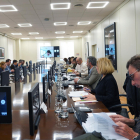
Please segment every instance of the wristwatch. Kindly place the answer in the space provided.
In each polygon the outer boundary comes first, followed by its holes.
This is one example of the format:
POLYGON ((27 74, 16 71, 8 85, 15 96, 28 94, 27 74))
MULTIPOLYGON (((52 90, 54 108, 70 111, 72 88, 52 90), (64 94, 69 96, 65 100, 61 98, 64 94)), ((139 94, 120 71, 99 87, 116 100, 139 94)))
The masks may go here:
POLYGON ((135 140, 136 140, 138 136, 137 136, 132 139, 135 140))

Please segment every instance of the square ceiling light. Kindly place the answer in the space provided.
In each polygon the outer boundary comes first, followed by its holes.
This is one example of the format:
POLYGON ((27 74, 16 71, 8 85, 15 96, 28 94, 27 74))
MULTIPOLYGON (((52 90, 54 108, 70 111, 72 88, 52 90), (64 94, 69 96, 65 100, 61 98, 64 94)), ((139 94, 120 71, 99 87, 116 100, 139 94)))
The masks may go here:
POLYGON ((62 36, 58 37, 55 38, 65 38, 62 36))
POLYGON ((14 5, 0 5, 0 12, 9 12, 18 11, 14 5))
POLYGON ((23 27, 32 27, 32 24, 28 23, 20 23, 22 24, 18 24, 18 26, 23 27))
POLYGON ((23 39, 31 39, 29 38, 20 38, 23 39))
POLYGON ((55 27, 56 26, 60 26, 67 25, 67 22, 54 22, 55 27))
POLYGON ((90 21, 81 21, 76 24, 78 25, 88 25, 92 22, 90 21))
POLYGON ((0 28, 7 28, 10 27, 6 24, 0 24, 0 28))
POLYGON ((79 36, 70 36, 70 38, 77 38, 79 36))
POLYGON ((86 8, 88 9, 95 8, 105 8, 108 4, 110 2, 106 1, 103 1, 105 2, 89 2, 86 8))
POLYGON ((66 32, 64 31, 57 31, 54 33, 59 34, 64 34, 66 32))
POLYGON ((30 35, 36 35, 40 33, 37 32, 29 32, 30 35))
POLYGON ((66 9, 70 9, 70 7, 71 3, 51 3, 50 5, 52 10, 59 10, 66 9))
POLYGON ((84 31, 73 31, 73 33, 82 33, 84 31))
POLYGON ((35 37, 35 39, 43 39, 43 37, 35 37))
POLYGON ((13 35, 22 35, 22 33, 10 33, 13 35))

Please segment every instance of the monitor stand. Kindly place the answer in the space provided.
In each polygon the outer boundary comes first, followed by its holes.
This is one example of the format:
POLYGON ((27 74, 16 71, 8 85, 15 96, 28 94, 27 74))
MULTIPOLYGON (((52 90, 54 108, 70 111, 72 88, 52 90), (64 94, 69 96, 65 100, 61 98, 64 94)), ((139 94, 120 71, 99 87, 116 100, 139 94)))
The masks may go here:
POLYGON ((38 128, 38 127, 40 120, 40 115, 39 115, 35 123, 35 130, 39 129, 38 128))

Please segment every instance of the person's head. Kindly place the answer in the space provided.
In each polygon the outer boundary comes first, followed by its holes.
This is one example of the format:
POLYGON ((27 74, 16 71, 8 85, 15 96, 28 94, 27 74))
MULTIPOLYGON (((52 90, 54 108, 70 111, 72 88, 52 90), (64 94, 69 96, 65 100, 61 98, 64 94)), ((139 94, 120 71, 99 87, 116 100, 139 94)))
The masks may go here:
POLYGON ((76 59, 77 64, 81 65, 82 63, 82 59, 83 58, 79 57, 76 59))
POLYGON ((67 58, 62 59, 66 62, 68 61, 67 58))
POLYGON ((76 56, 73 60, 73 64, 77 65, 76 59, 78 58, 76 56))
POLYGON ((17 60, 13 60, 13 64, 16 65, 17 65, 17 60))
POLYGON ((93 66, 96 66, 96 58, 93 56, 89 56, 87 59, 87 66, 90 70, 93 66))
POLYGON ((2 61, 0 64, 0 67, 3 69, 1 70, 5 70, 6 66, 6 62, 2 61))
POLYGON ((47 50, 47 54, 48 56, 52 53, 51 52, 50 50, 47 50))
POLYGON ((131 57, 129 61, 127 62, 126 66, 129 72, 130 77, 132 85, 138 87, 136 88, 140 88, 140 55, 136 55, 132 57, 131 57))
POLYGON ((110 60, 109 59, 105 57, 106 58, 101 58, 97 61, 97 65, 96 68, 99 74, 107 75, 108 74, 112 74, 114 72, 114 68, 110 60))
POLYGON ((22 60, 22 65, 24 65, 25 61, 26 60, 22 60))
POLYGON ((71 62, 71 57, 68 58, 69 62, 71 62))
POLYGON ((11 60, 9 59, 8 60, 7 58, 6 63, 8 66, 11 64, 11 60))

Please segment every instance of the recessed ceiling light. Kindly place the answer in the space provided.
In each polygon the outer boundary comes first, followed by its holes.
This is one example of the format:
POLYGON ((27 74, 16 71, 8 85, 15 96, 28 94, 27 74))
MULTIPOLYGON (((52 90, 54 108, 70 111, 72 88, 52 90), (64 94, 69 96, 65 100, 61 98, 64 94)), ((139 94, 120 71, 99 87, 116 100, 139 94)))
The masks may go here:
POLYGON ((73 31, 73 33, 82 33, 84 31, 73 31))
POLYGON ((90 21, 81 21, 76 24, 78 25, 88 25, 92 22, 90 21))
POLYGON ((29 32, 30 35, 36 35, 40 33, 37 32, 29 32))
POLYGON ((90 9, 91 8, 105 8, 108 4, 110 2, 107 1, 105 2, 89 2, 86 8, 90 9))
POLYGON ((10 27, 6 24, 0 24, 0 28, 7 28, 10 27))
POLYGON ((66 9, 70 9, 70 7, 71 3, 51 3, 50 5, 52 10, 59 10, 66 9))
POLYGON ((64 31, 57 31, 54 33, 59 34, 64 34, 66 32, 64 31))
POLYGON ((23 27, 31 27, 33 25, 29 23, 21 23, 19 24, 18 25, 18 26, 23 27))
POLYGON ((65 38, 63 37, 55 37, 58 38, 65 38))
POLYGON ((22 33, 10 33, 13 35, 22 35, 22 33))
POLYGON ((35 39, 43 39, 43 37, 35 37, 35 39))
POLYGON ((23 39, 31 39, 29 38, 20 38, 23 39))
POLYGON ((18 11, 14 5, 0 5, 0 12, 7 12, 18 11))
POLYGON ((57 26, 67 25, 67 22, 54 22, 54 25, 57 26))
POLYGON ((79 36, 70 36, 70 38, 77 38, 79 36))

